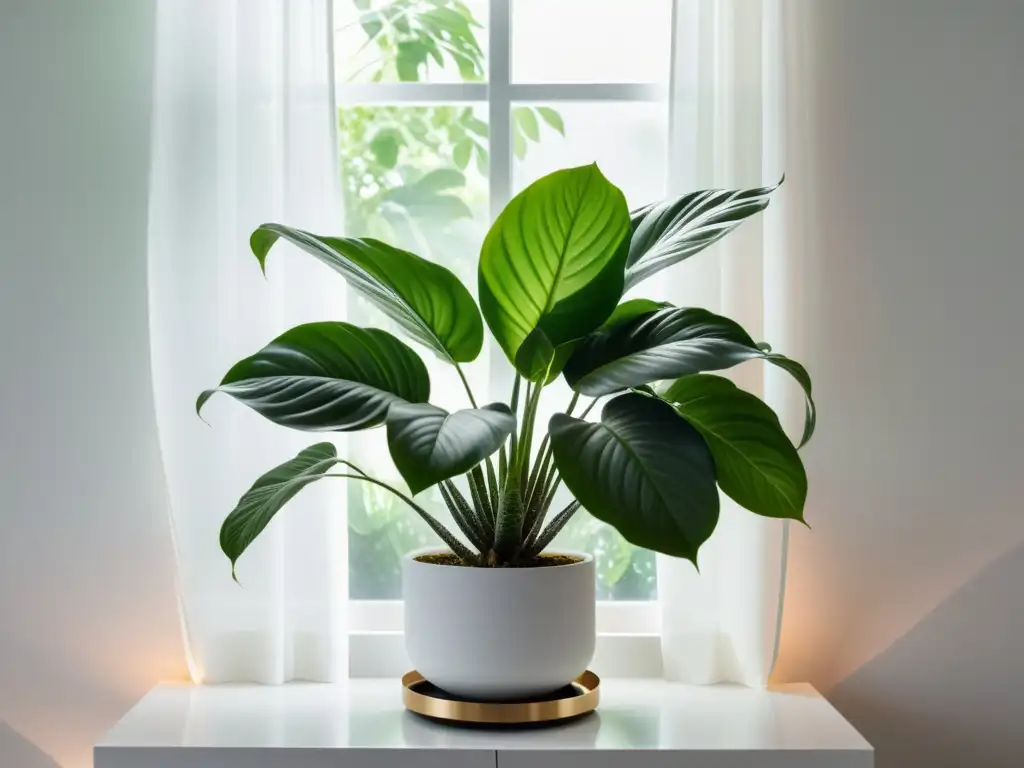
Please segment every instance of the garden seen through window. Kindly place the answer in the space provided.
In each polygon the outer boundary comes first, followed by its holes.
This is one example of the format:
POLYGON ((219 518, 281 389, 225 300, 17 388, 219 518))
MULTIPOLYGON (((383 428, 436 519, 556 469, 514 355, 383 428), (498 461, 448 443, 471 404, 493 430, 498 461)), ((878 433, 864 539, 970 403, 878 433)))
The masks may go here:
MULTIPOLYGON (((668 116, 665 98, 670 54, 671 0, 631 0, 628 4, 587 0, 334 0, 335 74, 344 228, 347 235, 377 237, 447 266, 473 289, 479 246, 492 218, 520 188, 558 168, 597 162, 606 176, 623 190, 631 209, 665 196, 668 116)), ((350 598, 354 600, 389 600, 401 597, 400 557, 409 550, 438 544, 431 530, 400 501, 370 483, 348 484, 350 598)), ((589 551, 596 557, 599 600, 648 600, 657 596, 654 553, 631 546, 619 533, 581 511, 555 540, 554 549, 589 551)), ((486 350, 466 371, 475 390, 494 393, 494 400, 507 398, 512 372, 497 347, 486 350)), ((349 452, 397 487, 402 483, 390 460, 383 430, 348 435, 349 452)), ((435 404, 450 409, 465 407, 465 393, 452 367, 428 362, 435 404)), ((353 322, 393 330, 389 320, 351 292, 347 296, 347 315, 353 322)), ((438 518, 447 519, 447 511, 436 488, 421 493, 416 500, 438 518)), ((550 411, 566 405, 571 393, 561 380, 544 390, 550 411)))

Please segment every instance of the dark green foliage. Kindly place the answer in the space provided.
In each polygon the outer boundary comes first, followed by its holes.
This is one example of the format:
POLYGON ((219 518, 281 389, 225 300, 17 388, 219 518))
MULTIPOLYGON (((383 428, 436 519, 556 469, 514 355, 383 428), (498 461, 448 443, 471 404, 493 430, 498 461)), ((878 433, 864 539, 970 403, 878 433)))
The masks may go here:
MULTIPOLYGON (((311 431, 348 431, 386 424, 390 453, 412 496, 436 487, 468 546, 407 495, 335 456, 333 444, 319 443, 261 477, 224 521, 221 544, 233 563, 287 501, 305 485, 322 477, 342 477, 385 488, 406 504, 462 559, 479 565, 504 565, 537 556, 581 507, 638 546, 697 562, 698 550, 716 528, 720 490, 758 515, 802 520, 808 484, 800 458, 774 413, 758 398, 707 372, 762 359, 789 372, 804 390, 808 405, 804 442, 812 433, 815 419, 809 375, 801 365, 754 341, 736 322, 699 308, 679 308, 645 299, 621 300, 627 284, 692 254, 719 237, 713 223, 730 229, 766 205, 769 190, 696 193, 630 213, 621 192, 592 165, 555 172, 531 185, 510 203, 486 236, 479 264, 480 309, 453 273, 414 254, 373 239, 320 237, 278 224, 266 224, 254 233, 250 245, 262 266, 276 240, 283 237, 339 273, 412 339, 455 368, 465 387, 469 408, 450 413, 427 402, 431 386, 423 362, 409 346, 386 332, 339 323, 316 323, 291 329, 231 369, 217 388, 202 393, 196 407, 221 390, 278 424, 311 431), (482 346, 484 320, 517 373, 510 401, 479 407, 460 366, 475 359, 482 346), (537 422, 545 386, 562 373, 576 393, 564 412, 555 414, 547 426, 537 422), (547 520, 556 491, 564 483, 575 499, 547 520), (585 420, 598 398, 610 395, 597 422, 585 420), (579 417, 573 414, 581 396, 594 398, 579 417), (340 464, 353 471, 327 474, 340 464)), ((425 176, 413 185, 421 194, 441 196, 460 180, 454 171, 425 176)), ((540 125, 533 113, 515 117, 526 138, 535 136, 540 125)), ((381 136, 375 150, 383 163, 392 159, 391 139, 381 136)), ((539 112, 546 124, 560 129, 556 114, 539 112)), ((422 66, 419 51, 403 67, 422 66)))

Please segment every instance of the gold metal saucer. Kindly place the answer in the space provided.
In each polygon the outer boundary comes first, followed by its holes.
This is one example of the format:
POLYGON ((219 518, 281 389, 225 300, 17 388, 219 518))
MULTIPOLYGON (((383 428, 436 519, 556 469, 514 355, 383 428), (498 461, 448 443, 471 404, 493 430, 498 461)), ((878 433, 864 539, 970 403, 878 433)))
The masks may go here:
POLYGON ((568 686, 540 699, 506 702, 461 701, 430 683, 419 672, 411 671, 402 678, 403 702, 408 710, 427 717, 453 722, 483 724, 502 724, 506 725, 548 723, 574 718, 593 711, 598 706, 600 678, 588 669, 568 686))

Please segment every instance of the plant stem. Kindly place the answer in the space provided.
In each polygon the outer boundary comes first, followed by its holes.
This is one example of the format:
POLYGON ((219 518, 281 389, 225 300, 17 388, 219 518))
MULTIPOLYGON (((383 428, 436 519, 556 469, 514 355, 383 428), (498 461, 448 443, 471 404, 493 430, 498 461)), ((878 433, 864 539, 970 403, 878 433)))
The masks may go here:
POLYGON ((514 557, 520 550, 523 542, 522 537, 523 509, 518 475, 510 468, 507 483, 500 500, 497 518, 494 543, 494 551, 501 560, 507 561, 514 557))
POLYGON ((561 483, 561 478, 557 474, 557 468, 552 464, 542 488, 543 495, 540 500, 537 514, 534 519, 526 538, 527 545, 531 548, 539 535, 549 508, 561 483))
POLYGON ((489 542, 493 542, 494 533, 492 520, 496 517, 496 513, 491 510, 490 501, 484 476, 481 468, 478 464, 466 475, 474 505, 474 518, 484 535, 482 539, 489 542))
POLYGON ((585 409, 578 418, 582 420, 584 419, 598 402, 599 398, 595 398, 585 409))
POLYGON ((579 502, 574 500, 555 517, 539 537, 535 543, 531 546, 527 554, 528 557, 533 557, 540 554, 551 542, 569 520, 581 506, 579 502))
MULTIPOLYGON (((528 529, 535 520, 538 513, 532 513, 535 508, 534 501, 538 499, 538 491, 542 494, 539 498, 543 500, 547 494, 547 485, 550 481, 546 479, 552 457, 549 435, 545 435, 532 472, 528 489, 527 514, 526 525, 528 529)), ((565 412, 567 416, 571 416, 578 402, 580 396, 578 392, 574 392, 565 412)))
MULTIPOLYGON (((518 433, 520 446, 521 446, 528 440, 528 424, 531 405, 535 388, 533 382, 527 381, 521 425, 518 433)), ((517 454, 516 459, 517 466, 521 466, 522 460, 521 454, 517 454)))
POLYGON ((541 497, 542 488, 541 483, 547 473, 551 455, 549 444, 549 435, 545 435, 540 447, 536 461, 530 475, 527 489, 526 514, 525 525, 528 530, 536 515, 534 502, 541 497))
POLYGON ((503 445, 499 457, 499 469, 504 464, 505 470, 500 472, 499 480, 503 491, 507 484, 507 474, 515 467, 518 445, 518 404, 522 377, 517 373, 513 385, 512 394, 510 400, 510 408, 514 417, 514 423, 512 432, 509 442, 509 452, 507 457, 503 445))
POLYGON ((367 473, 351 462, 343 459, 338 459, 337 463, 344 465, 354 470, 361 475, 365 477, 369 477, 368 473, 367 473))
POLYGON ((512 392, 510 400, 510 408, 515 415, 517 413, 520 388, 522 377, 518 372, 514 380, 512 392))
POLYGON ((569 404, 565 412, 567 416, 571 416, 575 407, 577 404, 580 396, 578 392, 574 392, 569 404))
POLYGON ((473 561, 476 556, 464 545, 440 522, 406 495, 384 482, 365 475, 345 473, 331 473, 320 476, 327 477, 353 479, 369 482, 390 491, 404 502, 416 512, 460 559, 473 561))
POLYGON ((452 516, 453 520, 467 538, 480 552, 484 552, 488 547, 471 509, 449 479, 437 485, 441 495, 452 516))
POLYGON ((456 370, 462 382, 467 394, 472 407, 475 409, 478 407, 472 391, 467 379, 461 367, 458 363, 455 363, 456 370))
MULTIPOLYGON (((496 473, 492 459, 489 456, 486 460, 487 481, 486 486, 488 490, 490 506, 489 507, 489 519, 492 529, 496 521, 498 501, 500 493, 500 487, 498 477, 496 473)), ((501 449, 504 450, 504 445, 501 449)))
POLYGON ((528 396, 524 414, 522 432, 519 442, 519 450, 518 463, 519 471, 522 475, 521 488, 524 494, 527 490, 528 473, 532 443, 532 439, 535 425, 536 413, 539 406, 540 396, 543 389, 543 383, 539 382, 535 384, 531 383, 528 387, 528 396))

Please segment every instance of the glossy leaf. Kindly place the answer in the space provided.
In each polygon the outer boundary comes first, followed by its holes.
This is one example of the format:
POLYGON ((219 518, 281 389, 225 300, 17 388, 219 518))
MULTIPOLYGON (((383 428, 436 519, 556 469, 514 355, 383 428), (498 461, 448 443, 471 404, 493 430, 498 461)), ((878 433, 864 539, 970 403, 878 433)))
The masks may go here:
POLYGON ((530 381, 540 381, 547 371, 545 383, 549 383, 558 377, 576 346, 576 342, 567 342, 556 347, 542 330, 537 328, 522 343, 516 355, 515 369, 530 381))
POLYGON ((411 253, 372 239, 320 237, 304 231, 277 224, 265 224, 254 232, 250 240, 251 247, 264 271, 267 254, 279 237, 283 237, 341 274, 353 288, 399 324, 413 338, 431 349, 441 358, 452 363, 473 361, 478 355, 483 344, 483 326, 479 312, 472 297, 456 276, 448 270, 411 253))
POLYGON ((552 417, 549 428, 554 461, 566 486, 591 514, 616 528, 627 540, 638 546, 696 562, 698 549, 714 531, 720 509, 713 457, 700 433, 663 401, 631 392, 618 397, 605 404, 600 423, 589 423, 559 413, 552 417))
POLYGON ((505 442, 515 425, 515 418, 506 404, 496 403, 477 409, 466 409, 451 413, 427 403, 393 404, 387 416, 388 445, 395 464, 413 495, 439 482, 467 472, 496 451, 505 442))
POLYGON ((632 234, 627 261, 626 290, 659 271, 693 255, 719 240, 750 216, 767 208, 770 194, 777 189, 777 185, 747 190, 703 190, 643 207, 631 213, 632 234))
POLYGON ((807 477, 798 452, 784 432, 774 411, 757 397, 739 388, 727 378, 705 374, 696 374, 677 379, 661 396, 703 435, 715 460, 718 483, 723 492, 746 509, 763 516, 802 520, 807 491, 807 477))
POLYGON ((570 386, 585 395, 595 397, 657 381, 704 371, 727 368, 749 359, 765 356, 741 326, 729 319, 698 308, 666 308, 652 313, 640 314, 585 339, 577 348, 565 367, 565 377, 570 386))
MULTIPOLYGON (((816 427, 816 407, 812 394, 812 384, 809 374, 802 364, 792 359, 776 353, 772 353, 765 356, 767 361, 789 373, 800 385, 805 395, 805 413, 804 428, 798 447, 803 447, 812 437, 816 427)), ((771 352, 769 347, 765 352, 771 352)))
POLYGON ((196 401, 197 414, 215 392, 224 392, 252 408, 269 420, 282 426, 311 431, 354 431, 383 424, 389 407, 396 403, 424 402, 429 398, 430 384, 426 367, 413 350, 386 331, 362 328, 339 322, 322 322, 297 326, 278 337, 260 351, 234 365, 216 388, 203 392, 196 401))
POLYGON ((231 560, 233 578, 236 561, 270 522, 278 511, 305 486, 321 477, 337 463, 336 447, 330 443, 324 442, 306 448, 294 458, 278 466, 261 476, 241 498, 222 524, 220 532, 220 546, 225 555, 231 560))
POLYGON ((602 176, 596 165, 558 171, 534 182, 508 204, 489 232, 482 247, 479 270, 479 295, 484 317, 501 348, 515 366, 521 344, 539 328, 547 344, 554 349, 597 328, 613 311, 622 291, 625 242, 629 229, 628 211, 622 193, 602 176))
POLYGON ((606 320, 599 330, 607 330, 626 321, 661 310, 672 305, 665 302, 659 302, 649 299, 639 298, 625 301, 617 306, 610 317, 606 320))

